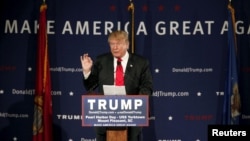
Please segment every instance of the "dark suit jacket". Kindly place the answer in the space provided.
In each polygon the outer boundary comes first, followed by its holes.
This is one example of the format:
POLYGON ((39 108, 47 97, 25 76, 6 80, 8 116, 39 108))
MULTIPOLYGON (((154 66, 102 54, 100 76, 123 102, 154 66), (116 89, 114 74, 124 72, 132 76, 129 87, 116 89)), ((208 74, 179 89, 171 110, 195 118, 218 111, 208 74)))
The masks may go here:
MULTIPOLYGON (((140 94, 151 95, 152 93, 153 86, 152 81, 152 77, 148 60, 147 60, 141 56, 134 54, 129 54, 129 58, 127 64, 126 71, 125 69, 124 81, 127 95, 133 95, 140 94)), ((113 59, 114 59, 111 53, 107 53, 97 57, 92 68, 92 70, 90 75, 87 80, 83 79, 83 80, 85 88, 89 91, 94 91, 98 86, 98 92, 103 95, 103 85, 114 85, 114 68, 113 59)))

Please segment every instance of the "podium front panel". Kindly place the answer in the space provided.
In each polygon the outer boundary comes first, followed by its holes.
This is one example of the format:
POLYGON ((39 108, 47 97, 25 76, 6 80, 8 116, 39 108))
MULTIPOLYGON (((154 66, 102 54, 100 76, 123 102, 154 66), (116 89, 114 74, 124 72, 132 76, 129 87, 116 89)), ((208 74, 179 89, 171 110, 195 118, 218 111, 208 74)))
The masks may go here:
POLYGON ((149 123, 148 118, 148 110, 148 96, 146 95, 111 95, 107 96, 101 95, 83 95, 82 98, 82 126, 94 126, 103 127, 126 126, 148 126, 149 123))

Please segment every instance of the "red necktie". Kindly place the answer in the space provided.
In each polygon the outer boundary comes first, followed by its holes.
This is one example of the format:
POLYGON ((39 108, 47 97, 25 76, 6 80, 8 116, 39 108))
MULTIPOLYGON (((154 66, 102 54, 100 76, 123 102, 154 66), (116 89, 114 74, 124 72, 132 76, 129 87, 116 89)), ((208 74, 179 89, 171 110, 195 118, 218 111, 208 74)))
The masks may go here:
POLYGON ((121 58, 117 58, 117 62, 116 73, 115 85, 120 86, 124 85, 123 69, 121 62, 122 61, 121 58))

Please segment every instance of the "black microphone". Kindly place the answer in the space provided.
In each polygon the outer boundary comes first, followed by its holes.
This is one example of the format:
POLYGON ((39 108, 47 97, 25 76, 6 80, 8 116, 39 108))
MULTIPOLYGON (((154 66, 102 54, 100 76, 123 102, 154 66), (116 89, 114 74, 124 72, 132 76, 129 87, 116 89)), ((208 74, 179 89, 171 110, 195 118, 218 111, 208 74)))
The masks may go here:
POLYGON ((93 93, 96 88, 98 87, 98 83, 95 83, 92 87, 91 86, 87 92, 87 94, 89 94, 93 93))
POLYGON ((121 60, 119 59, 117 59, 117 65, 121 65, 121 60))
POLYGON ((121 62, 119 61, 117 61, 117 65, 121 65, 121 62))

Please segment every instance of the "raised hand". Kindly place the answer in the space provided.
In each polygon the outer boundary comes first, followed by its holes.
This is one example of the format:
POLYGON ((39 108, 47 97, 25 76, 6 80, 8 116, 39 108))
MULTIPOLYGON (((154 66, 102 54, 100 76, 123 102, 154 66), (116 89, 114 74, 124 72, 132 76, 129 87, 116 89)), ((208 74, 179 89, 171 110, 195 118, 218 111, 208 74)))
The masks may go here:
POLYGON ((92 57, 89 57, 88 53, 83 54, 81 57, 80 55, 81 66, 82 64, 83 73, 84 73, 86 74, 90 72, 93 64, 93 62, 91 58, 92 57))

